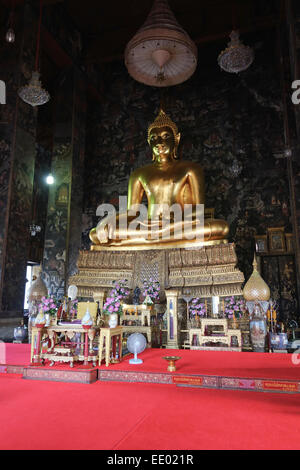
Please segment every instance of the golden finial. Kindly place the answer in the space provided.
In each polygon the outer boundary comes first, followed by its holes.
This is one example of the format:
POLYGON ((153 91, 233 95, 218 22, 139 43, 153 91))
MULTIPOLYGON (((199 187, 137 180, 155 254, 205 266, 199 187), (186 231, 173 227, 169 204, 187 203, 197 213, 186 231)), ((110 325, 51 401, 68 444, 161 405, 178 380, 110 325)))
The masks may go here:
POLYGON ((176 125, 171 119, 164 111, 161 106, 159 112, 159 113, 155 120, 149 125, 148 130, 148 136, 147 138, 149 144, 150 140, 150 136, 152 129, 157 128, 168 127, 172 130, 174 137, 176 145, 177 146, 179 142, 180 136, 179 132, 178 134, 178 129, 176 125))
POLYGON ((243 291, 243 295, 246 301, 268 301, 270 298, 270 290, 268 286, 259 273, 257 269, 258 265, 257 264, 256 255, 254 255, 253 266, 253 271, 250 277, 244 287, 243 291))

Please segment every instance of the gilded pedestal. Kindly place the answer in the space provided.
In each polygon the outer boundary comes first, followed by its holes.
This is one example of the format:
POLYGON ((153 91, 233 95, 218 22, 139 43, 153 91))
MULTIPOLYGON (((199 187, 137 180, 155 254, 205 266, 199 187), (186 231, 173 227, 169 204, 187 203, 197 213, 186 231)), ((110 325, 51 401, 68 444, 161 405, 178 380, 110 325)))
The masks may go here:
POLYGON ((128 286, 133 289, 137 286, 142 287, 143 279, 151 277, 158 279, 162 288, 161 301, 165 301, 164 288, 175 288, 182 292, 189 291, 189 295, 200 297, 242 295, 241 286, 244 280, 243 273, 236 268, 237 259, 233 243, 206 246, 196 249, 176 249, 136 251, 81 251, 78 260, 78 274, 69 278, 69 284, 76 284, 79 290, 78 295, 84 297, 96 297, 111 289, 112 281, 124 278, 128 280, 128 286))

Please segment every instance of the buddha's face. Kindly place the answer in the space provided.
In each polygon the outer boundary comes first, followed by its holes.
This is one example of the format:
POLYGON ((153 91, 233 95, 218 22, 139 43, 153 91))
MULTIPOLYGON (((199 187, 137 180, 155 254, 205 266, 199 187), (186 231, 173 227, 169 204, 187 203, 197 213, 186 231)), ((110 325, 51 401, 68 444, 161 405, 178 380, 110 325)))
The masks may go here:
POLYGON ((165 161, 169 160, 173 156, 175 148, 175 140, 173 132, 170 128, 166 126, 166 127, 157 128, 153 128, 149 138, 149 142, 151 149, 156 161, 165 161))

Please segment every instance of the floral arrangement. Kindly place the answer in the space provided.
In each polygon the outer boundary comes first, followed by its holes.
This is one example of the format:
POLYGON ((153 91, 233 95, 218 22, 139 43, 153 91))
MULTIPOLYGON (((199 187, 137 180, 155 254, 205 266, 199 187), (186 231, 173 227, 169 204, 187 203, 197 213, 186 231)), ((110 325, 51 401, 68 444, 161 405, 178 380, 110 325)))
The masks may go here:
POLYGON ((145 298, 145 302, 147 298, 151 300, 152 304, 155 300, 159 300, 159 298, 160 284, 158 280, 154 280, 151 276, 148 280, 144 280, 143 283, 143 295, 145 298))
POLYGON ((206 304, 200 302, 200 298, 193 298, 189 305, 189 314, 196 317, 197 316, 204 317, 206 314, 207 313, 206 304))
POLYGON ((52 296, 50 296, 44 297, 46 296, 42 297, 41 302, 39 305, 39 310, 42 309, 43 309, 44 314, 50 314, 51 316, 55 316, 57 312, 59 306, 59 302, 52 296))
POLYGON ((122 316, 122 309, 121 300, 127 297, 129 293, 129 289, 126 287, 127 281, 126 279, 117 281, 113 281, 113 288, 110 293, 105 302, 103 308, 103 313, 107 315, 115 313, 122 316))
POLYGON ((234 295, 230 297, 226 297, 224 300, 224 313, 227 318, 241 318, 244 312, 246 312, 246 304, 244 300, 245 299, 236 299, 234 295))

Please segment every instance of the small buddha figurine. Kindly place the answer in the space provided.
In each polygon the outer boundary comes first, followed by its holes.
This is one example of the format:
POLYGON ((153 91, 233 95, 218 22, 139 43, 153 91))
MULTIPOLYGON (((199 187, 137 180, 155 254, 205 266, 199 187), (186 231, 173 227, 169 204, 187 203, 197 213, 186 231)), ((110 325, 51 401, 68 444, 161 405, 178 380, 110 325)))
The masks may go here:
POLYGON ((177 149, 180 139, 180 134, 175 123, 161 109, 157 117, 148 129, 148 142, 152 151, 152 163, 137 169, 130 176, 128 188, 127 212, 107 216, 98 223, 97 227, 90 231, 90 238, 93 243, 91 250, 100 250, 109 247, 116 249, 123 247, 143 249, 153 249, 157 248, 193 246, 198 242, 198 246, 207 243, 226 242, 229 230, 227 221, 215 219, 204 220, 204 224, 199 224, 197 205, 204 204, 204 175, 201 167, 198 163, 177 159, 177 149), (164 217, 164 209, 175 205, 181 208, 183 214, 187 204, 191 209, 191 217, 188 223, 179 220, 171 213, 166 221, 164 217), (136 213, 133 217, 131 210, 135 205, 142 203, 144 194, 146 195, 148 204, 146 217, 140 218, 138 227, 132 223, 136 218, 136 213))

